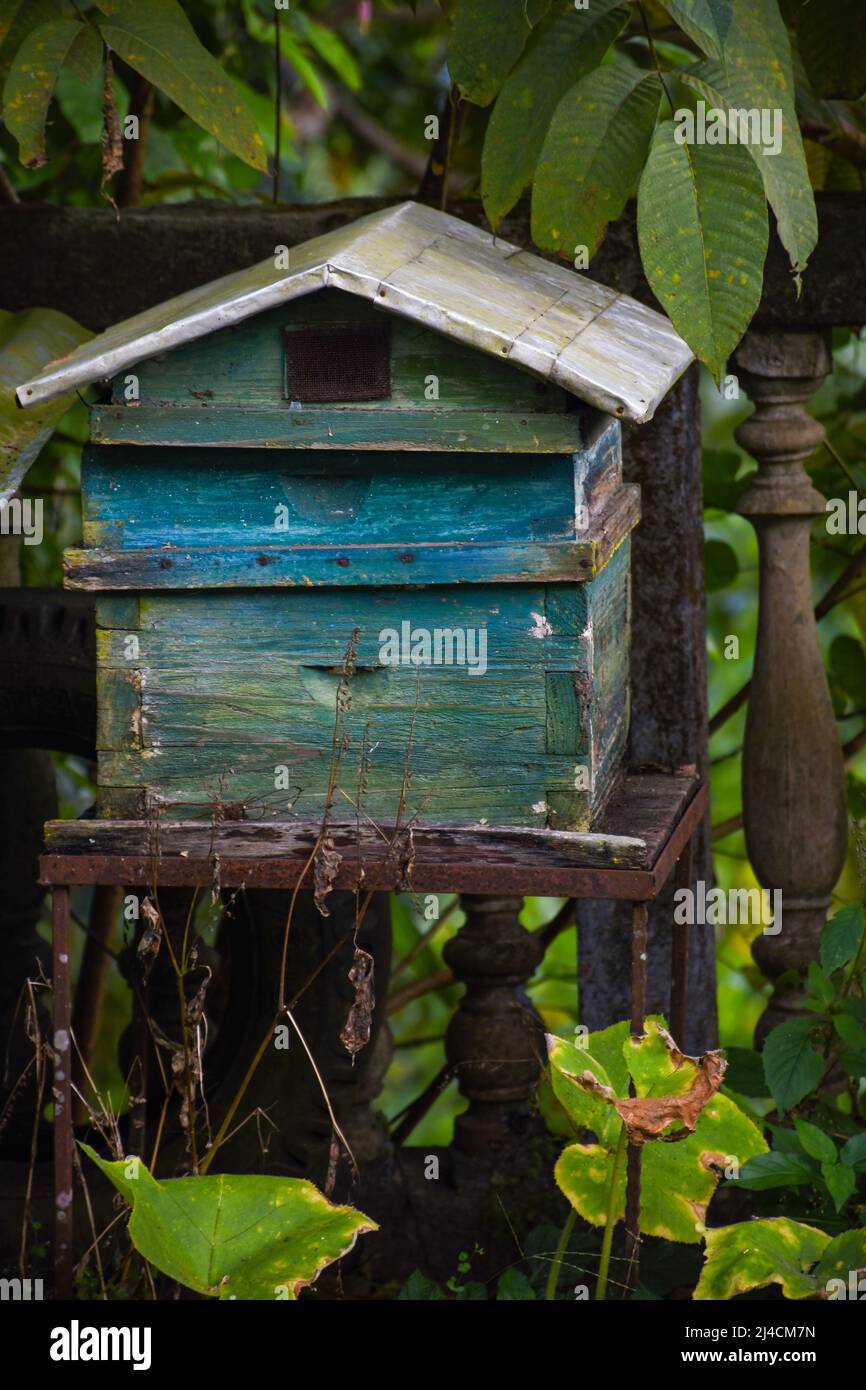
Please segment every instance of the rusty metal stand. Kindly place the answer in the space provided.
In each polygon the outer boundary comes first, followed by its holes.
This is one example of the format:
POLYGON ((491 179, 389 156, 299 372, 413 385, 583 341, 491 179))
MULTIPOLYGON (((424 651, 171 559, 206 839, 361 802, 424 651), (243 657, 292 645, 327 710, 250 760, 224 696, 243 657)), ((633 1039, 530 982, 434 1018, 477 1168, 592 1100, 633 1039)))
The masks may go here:
MULTIPOLYGON (((640 803, 641 838, 629 832, 628 820, 597 833, 508 831, 486 832, 475 828, 409 829, 401 851, 381 859, 381 836, 374 838, 377 859, 371 862, 359 849, 356 824, 332 827, 332 838, 339 843, 354 841, 356 853, 342 857, 334 888, 354 887, 362 874, 365 888, 380 891, 453 891, 485 894, 554 892, 573 899, 613 898, 632 902, 633 923, 631 1032, 641 1034, 645 1017, 648 903, 657 897, 678 865, 678 882, 688 881, 691 841, 706 812, 707 790, 693 777, 628 778, 633 805, 640 803)), ((223 888, 261 888, 312 887, 310 845, 317 832, 314 827, 248 822, 161 824, 158 863, 149 844, 151 828, 144 823, 90 820, 85 822, 51 822, 46 828, 48 850, 41 860, 41 881, 53 889, 55 1229, 56 1297, 69 1298, 73 1291, 72 1227, 74 1118, 71 1103, 71 1017, 69 939, 71 884, 150 885, 155 873, 160 885, 210 885, 217 855, 223 888)), ((640 1146, 628 1145, 625 1296, 637 1286, 640 1233, 640 1146)), ((686 944, 683 932, 674 954, 671 1003, 675 1034, 681 1037, 686 1007, 686 944)), ((616 815, 625 816, 630 799, 625 796, 616 815)))
MULTIPOLYGON (((673 923, 672 938, 671 986, 669 1018, 672 1035, 680 1047, 684 1047, 688 1004, 688 982, 689 958, 688 925, 673 923)), ((692 882, 694 841, 690 839, 676 865, 675 882, 677 889, 690 888, 692 882)))
POLYGON ((53 1053, 55 1250, 55 1295, 57 1299, 71 1299, 73 1292, 72 1218, 73 1214, 73 1148, 74 1140, 71 1075, 72 1064, 70 966, 70 894, 68 886, 56 885, 53 891, 52 919, 53 925, 53 1053))

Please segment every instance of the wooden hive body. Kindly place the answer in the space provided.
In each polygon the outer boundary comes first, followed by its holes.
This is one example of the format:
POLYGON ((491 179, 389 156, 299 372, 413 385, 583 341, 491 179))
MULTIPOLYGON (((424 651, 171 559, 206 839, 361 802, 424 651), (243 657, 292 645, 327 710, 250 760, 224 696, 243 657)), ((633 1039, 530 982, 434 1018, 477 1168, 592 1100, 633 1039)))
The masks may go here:
POLYGON ((351 815, 360 795, 367 814, 383 822, 414 815, 429 823, 549 824, 584 829, 609 789, 623 749, 628 711, 628 529, 635 518, 633 496, 620 488, 619 426, 593 410, 578 410, 565 392, 341 293, 327 290, 182 347, 115 379, 112 404, 95 411, 93 437, 82 468, 85 550, 68 558, 69 582, 98 588, 99 814, 128 818, 167 808, 180 817, 202 817, 220 801, 261 816, 322 815, 331 782, 337 691, 352 635, 359 628, 341 733, 335 814, 351 815), (390 332, 391 396, 374 402, 293 407, 286 394, 285 355, 306 324, 365 324, 386 318, 390 332), (405 448, 405 414, 426 416, 426 452, 405 448), (258 421, 255 448, 233 442, 251 411, 258 421), (303 447, 284 447, 285 431, 310 432, 303 447), (132 384, 141 404, 120 403, 132 384))
POLYGON ((297 249, 288 275, 265 263, 148 311, 48 367, 17 391, 26 405, 88 381, 110 378, 110 391, 91 411, 91 439, 83 460, 84 549, 66 554, 66 583, 97 593, 99 815, 112 818, 303 817, 368 817, 379 823, 525 825, 587 830, 609 794, 624 752, 628 726, 629 535, 638 518, 637 489, 622 484, 619 416, 645 420, 691 356, 661 315, 433 210, 406 203, 297 249))

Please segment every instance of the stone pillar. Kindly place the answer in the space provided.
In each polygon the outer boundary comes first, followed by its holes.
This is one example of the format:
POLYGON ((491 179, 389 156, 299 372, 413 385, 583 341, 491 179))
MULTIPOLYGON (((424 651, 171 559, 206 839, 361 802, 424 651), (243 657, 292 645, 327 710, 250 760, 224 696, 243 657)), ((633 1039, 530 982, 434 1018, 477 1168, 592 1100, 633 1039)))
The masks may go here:
POLYGON ((466 989, 446 1033, 446 1058, 470 1107, 456 1120, 454 1145, 459 1154, 494 1164, 525 1140, 532 1124, 531 1099, 545 1060, 543 1029, 540 1018, 522 988, 543 957, 542 943, 519 924, 522 897, 463 896, 466 924, 444 949, 444 959, 466 989))
MULTIPOLYGON (((753 947, 756 962, 773 983, 786 971, 801 971, 818 955, 820 935, 833 887, 842 869, 848 840, 844 766, 815 623, 810 577, 809 542, 811 521, 825 511, 824 499, 810 484, 802 463, 823 440, 823 427, 806 412, 806 404, 832 368, 827 338, 816 332, 755 332, 747 333, 734 358, 742 385, 757 409, 737 430, 737 440, 758 462, 759 470, 738 508, 756 527, 760 560, 760 608, 756 652, 748 706, 742 773, 744 822, 748 854, 761 885, 782 892, 782 929, 777 935, 762 935, 753 947)), ((762 1026, 765 1031, 797 1008, 800 997, 796 989, 775 993, 762 1026)))

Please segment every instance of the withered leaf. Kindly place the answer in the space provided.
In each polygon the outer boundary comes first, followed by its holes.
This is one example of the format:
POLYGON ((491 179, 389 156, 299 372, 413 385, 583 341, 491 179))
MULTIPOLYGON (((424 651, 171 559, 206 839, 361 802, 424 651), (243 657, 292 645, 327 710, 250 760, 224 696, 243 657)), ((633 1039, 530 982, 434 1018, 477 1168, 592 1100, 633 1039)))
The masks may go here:
POLYGON ((140 908, 141 917, 144 919, 145 925, 136 949, 143 980, 147 981, 159 952, 162 938, 162 925, 159 910, 151 898, 147 896, 142 900, 140 908))
POLYGON ((343 856, 336 850, 332 836, 328 836, 322 840, 317 849, 314 860, 314 900, 316 908, 321 916, 329 916, 330 914, 325 902, 332 889, 343 856))
POLYGON ((102 159, 102 173, 101 188, 104 193, 107 183, 124 167, 123 150, 123 142, 119 122, 113 82, 113 66, 109 55, 105 62, 102 104, 103 126, 101 137, 102 159))
POLYGON ((693 1132, 704 1108, 721 1086, 727 1064, 720 1051, 710 1051, 697 1058, 687 1057, 672 1045, 671 1057, 677 1067, 686 1061, 696 1067, 697 1073, 688 1092, 681 1095, 622 1099, 614 1099, 612 1103, 626 1125, 629 1139, 633 1144, 641 1144, 648 1140, 661 1139, 669 1142, 683 1139, 693 1132), (668 1132, 670 1125, 679 1125, 677 1129, 668 1132))
POLYGON ((375 1003, 374 988, 374 960, 370 954, 356 946, 349 978, 354 990, 354 999, 340 1036, 341 1041, 346 1049, 353 1057, 370 1042, 375 1003))

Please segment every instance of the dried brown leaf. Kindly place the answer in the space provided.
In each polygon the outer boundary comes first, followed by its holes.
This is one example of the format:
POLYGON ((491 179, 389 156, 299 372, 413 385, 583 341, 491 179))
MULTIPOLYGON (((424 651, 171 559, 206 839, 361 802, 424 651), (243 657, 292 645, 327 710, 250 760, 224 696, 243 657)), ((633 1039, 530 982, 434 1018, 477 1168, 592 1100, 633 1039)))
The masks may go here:
POLYGON ((349 978, 354 990, 354 999, 340 1037, 345 1048, 353 1057, 370 1042, 375 1004, 374 987, 374 961, 373 956, 356 946, 349 978))
POLYGON ((688 1092, 675 1096, 617 1099, 612 1102, 625 1123, 630 1141, 635 1144, 662 1138, 666 1141, 674 1141, 686 1138, 694 1130, 704 1108, 721 1086, 727 1064, 720 1051, 710 1051, 698 1058, 687 1057, 672 1045, 671 1055, 675 1062, 689 1062, 697 1068, 697 1074, 688 1092), (678 1129, 666 1133, 671 1125, 679 1125, 678 1129))
POLYGON ((323 916, 330 916, 325 900, 332 890, 343 856, 336 850, 332 836, 328 836, 321 841, 316 850, 314 861, 314 900, 317 911, 323 916))

